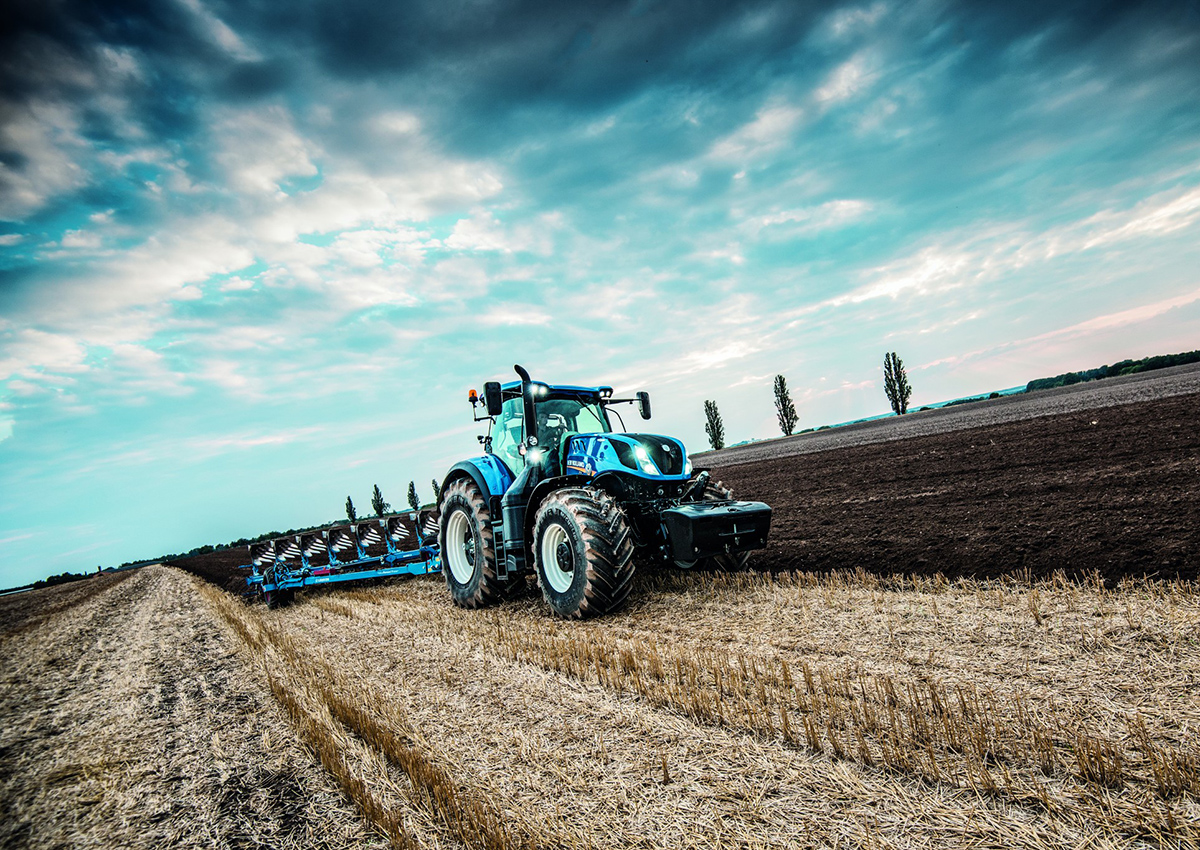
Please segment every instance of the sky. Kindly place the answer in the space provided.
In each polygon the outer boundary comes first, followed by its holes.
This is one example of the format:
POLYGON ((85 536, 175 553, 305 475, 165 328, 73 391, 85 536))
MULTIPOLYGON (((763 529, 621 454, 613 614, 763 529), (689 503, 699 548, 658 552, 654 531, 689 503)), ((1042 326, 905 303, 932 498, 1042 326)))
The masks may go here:
POLYGON ((913 407, 1127 358, 1200 349, 1200 4, 873 2, 651 2, 597 3, 134 0, 124 4, 49 0, 0 13, 0 587, 339 518, 348 494, 365 510, 374 484, 398 507, 412 479, 424 499, 453 462, 480 453, 466 392, 523 364, 540 380, 650 391, 656 416, 649 424, 626 412, 629 428, 678 435, 693 452, 705 448, 703 400, 717 401, 730 442, 778 435, 771 382, 786 375, 804 428, 883 413, 882 356, 896 350, 908 367, 913 407))

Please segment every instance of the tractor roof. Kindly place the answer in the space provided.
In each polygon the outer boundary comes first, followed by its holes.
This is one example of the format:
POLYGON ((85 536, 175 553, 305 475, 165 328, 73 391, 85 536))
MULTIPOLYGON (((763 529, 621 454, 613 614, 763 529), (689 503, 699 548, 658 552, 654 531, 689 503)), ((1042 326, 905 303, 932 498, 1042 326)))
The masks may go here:
MULTIPOLYGON (((561 393, 577 394, 598 395, 605 391, 611 394, 613 388, 605 386, 594 386, 560 385, 548 384, 551 393, 563 392, 561 393)), ((519 391, 521 385, 521 381, 510 381, 502 385, 502 391, 519 391)))

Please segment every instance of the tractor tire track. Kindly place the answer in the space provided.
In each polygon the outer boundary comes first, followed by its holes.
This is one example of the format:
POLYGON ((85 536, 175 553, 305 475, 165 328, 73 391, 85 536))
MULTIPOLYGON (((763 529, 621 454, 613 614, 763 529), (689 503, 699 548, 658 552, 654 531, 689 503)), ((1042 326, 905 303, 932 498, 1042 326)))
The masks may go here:
POLYGON ((377 837, 291 735, 279 710, 238 659, 197 600, 197 581, 175 570, 151 566, 69 608, 58 610, 31 629, 4 642, 8 656, 0 698, 0 845, 42 848, 92 844, 129 847, 200 846, 350 847, 378 844, 377 837))

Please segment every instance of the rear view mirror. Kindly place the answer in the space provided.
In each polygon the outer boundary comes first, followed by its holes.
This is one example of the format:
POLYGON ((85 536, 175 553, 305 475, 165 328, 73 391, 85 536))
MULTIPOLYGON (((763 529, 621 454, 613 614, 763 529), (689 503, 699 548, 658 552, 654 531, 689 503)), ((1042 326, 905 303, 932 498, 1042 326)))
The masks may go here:
POLYGON ((484 384, 484 395, 487 412, 489 416, 498 416, 502 410, 501 386, 499 382, 492 381, 484 384))
POLYGON ((651 406, 649 393, 642 391, 637 393, 638 405, 641 417, 645 420, 651 419, 651 406))

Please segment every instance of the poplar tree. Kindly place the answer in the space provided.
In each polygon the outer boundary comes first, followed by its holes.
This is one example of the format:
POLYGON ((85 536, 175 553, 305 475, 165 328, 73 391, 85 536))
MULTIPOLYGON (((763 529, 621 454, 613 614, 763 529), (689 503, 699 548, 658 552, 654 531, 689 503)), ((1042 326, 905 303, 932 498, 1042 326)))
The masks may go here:
POLYGON ((798 419, 798 415, 784 376, 778 373, 774 380, 774 392, 778 421, 781 431, 786 436, 793 435, 798 419))
POLYGON ((905 369, 902 361, 895 352, 885 353, 884 366, 884 385, 885 393, 894 412, 898 415, 906 414, 912 389, 908 381, 905 369))
POLYGON ((350 522, 354 523, 357 519, 356 510, 350 496, 347 496, 345 507, 347 517, 350 522))
POLYGON ((390 505, 385 501, 377 484, 375 484, 372 496, 372 508, 375 512, 376 516, 381 516, 390 511, 390 505))
POLYGON ((420 507, 420 503, 417 494, 414 481, 410 481, 409 483, 407 495, 407 500, 413 511, 419 511, 420 507))
POLYGON ((724 448, 725 440, 723 422, 715 401, 711 400, 705 400, 704 405, 706 420, 705 429, 711 446, 715 451, 724 448))

